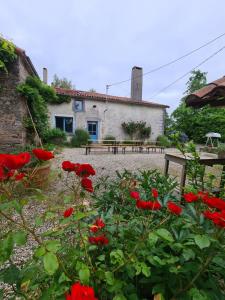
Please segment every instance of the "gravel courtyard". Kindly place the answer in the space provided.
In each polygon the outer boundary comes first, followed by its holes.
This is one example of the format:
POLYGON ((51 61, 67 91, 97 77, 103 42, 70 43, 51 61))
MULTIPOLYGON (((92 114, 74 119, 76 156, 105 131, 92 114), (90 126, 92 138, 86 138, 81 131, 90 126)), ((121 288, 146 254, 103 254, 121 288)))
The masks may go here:
MULTIPOLYGON (((60 167, 61 163, 65 160, 69 160, 73 162, 82 163, 88 163, 92 164, 96 171, 96 178, 103 176, 114 176, 116 171, 122 171, 125 169, 132 171, 135 171, 139 169, 157 169, 163 172, 164 168, 164 154, 158 153, 135 153, 117 154, 115 155, 111 153, 110 154, 97 152, 89 155, 85 155, 85 149, 73 148, 64 148, 62 152, 58 155, 55 161, 55 167, 60 167)), ((169 173, 174 176, 179 176, 181 168, 177 165, 172 163, 170 165, 169 173)), ((174 149, 169 149, 165 152, 172 152, 177 151, 174 149)))

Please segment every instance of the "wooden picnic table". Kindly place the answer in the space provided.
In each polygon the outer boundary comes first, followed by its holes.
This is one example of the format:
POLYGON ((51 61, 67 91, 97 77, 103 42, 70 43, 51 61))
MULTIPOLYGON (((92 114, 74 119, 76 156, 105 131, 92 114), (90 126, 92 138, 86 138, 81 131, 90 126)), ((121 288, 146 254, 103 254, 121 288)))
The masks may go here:
POLYGON ((119 145, 111 144, 92 144, 81 146, 86 149, 85 153, 86 155, 90 154, 92 149, 98 149, 103 150, 107 148, 109 153, 111 149, 113 154, 118 154, 119 152, 120 147, 121 149, 123 154, 125 154, 128 147, 130 147, 132 148, 132 152, 136 152, 143 153, 144 148, 146 148, 146 152, 149 153, 151 148, 155 153, 158 148, 160 152, 163 153, 164 149, 164 147, 152 145, 146 145, 148 146, 143 145, 141 146, 136 144, 132 144, 128 143, 129 144, 117 144, 119 145))
POLYGON ((110 144, 103 145, 97 144, 93 144, 91 145, 86 145, 82 147, 86 148, 85 154, 87 155, 91 153, 91 149, 108 149, 108 151, 109 153, 111 148, 112 149, 112 153, 114 154, 118 154, 118 150, 120 146, 122 149, 122 153, 125 154, 125 152, 126 146, 114 145, 115 144, 108 145, 110 144))
MULTIPOLYGON (((166 153, 165 156, 165 165, 164 174, 168 176, 169 164, 171 162, 173 162, 182 165, 182 171, 180 185, 180 191, 182 194, 185 186, 187 171, 187 162, 191 160, 193 160, 193 158, 188 152, 186 156, 179 152, 177 153, 166 153)), ((220 184, 221 188, 225 182, 224 174, 225 170, 225 158, 218 158, 217 154, 208 153, 204 153, 202 152, 198 155, 200 155, 199 163, 205 166, 222 165, 223 167, 220 184)))

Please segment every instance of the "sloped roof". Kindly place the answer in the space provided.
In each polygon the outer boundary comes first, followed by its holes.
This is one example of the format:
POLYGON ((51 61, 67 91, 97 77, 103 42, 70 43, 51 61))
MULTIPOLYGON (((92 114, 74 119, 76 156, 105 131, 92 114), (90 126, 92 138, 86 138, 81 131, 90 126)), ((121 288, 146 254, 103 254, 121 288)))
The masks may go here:
POLYGON ((169 108, 169 106, 153 102, 147 101, 140 101, 127 97, 123 97, 108 95, 100 93, 94 92, 89 92, 77 90, 72 90, 60 88, 55 88, 57 94, 62 95, 67 95, 73 97, 85 99, 90 100, 102 101, 106 101, 114 103, 133 104, 143 106, 154 107, 165 108, 169 108))
POLYGON ((221 102, 218 102, 218 98, 221 97, 225 97, 225 76, 222 77, 208 84, 204 87, 187 96, 185 101, 188 106, 203 106, 207 104, 215 105, 222 105, 221 102))
POLYGON ((39 77, 39 76, 32 62, 28 56, 26 54, 25 50, 22 49, 16 46, 15 45, 15 50, 16 54, 20 56, 25 65, 27 69, 31 76, 32 75, 39 77))

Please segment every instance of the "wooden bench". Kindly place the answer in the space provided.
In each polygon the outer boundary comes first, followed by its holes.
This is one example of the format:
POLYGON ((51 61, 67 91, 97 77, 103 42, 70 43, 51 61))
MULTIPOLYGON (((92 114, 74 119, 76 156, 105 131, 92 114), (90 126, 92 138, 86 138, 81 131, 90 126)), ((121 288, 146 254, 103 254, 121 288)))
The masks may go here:
POLYGON ((146 146, 146 152, 150 153, 148 152, 150 152, 150 148, 152 152, 157 152, 157 148, 158 149, 160 153, 164 153, 164 151, 165 147, 161 146, 153 145, 150 145, 146 146))
POLYGON ((95 145, 86 145, 81 147, 86 149, 85 152, 86 155, 90 154, 92 149, 98 149, 102 150, 103 149, 107 149, 107 150, 109 153, 111 149, 113 154, 118 154, 119 152, 119 148, 123 149, 122 150, 122 153, 125 154, 126 150, 126 146, 112 145, 101 145, 97 144, 95 145))

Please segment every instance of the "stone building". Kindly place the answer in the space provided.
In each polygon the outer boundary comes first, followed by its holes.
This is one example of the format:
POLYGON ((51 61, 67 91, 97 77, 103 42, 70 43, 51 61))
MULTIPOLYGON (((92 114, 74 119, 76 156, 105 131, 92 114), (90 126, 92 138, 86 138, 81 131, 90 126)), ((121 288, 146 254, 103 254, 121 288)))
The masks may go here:
POLYGON ((113 96, 94 92, 88 92, 76 90, 68 90, 60 88, 56 88, 57 94, 71 96, 71 102, 69 103, 56 104, 48 106, 51 126, 64 130, 68 135, 73 134, 76 128, 86 129, 90 134, 92 140, 102 140, 108 135, 112 135, 118 140, 124 140, 130 138, 125 134, 121 125, 123 122, 136 121, 134 122, 145 121, 147 126, 151 126, 151 135, 150 139, 154 141, 160 135, 164 133, 164 123, 165 111, 168 106, 152 102, 142 100, 142 68, 134 67, 132 70, 131 93, 135 98, 113 96))
POLYGON ((25 100, 20 96, 16 90, 17 85, 25 80, 28 75, 33 75, 38 76, 38 75, 30 59, 26 54, 25 51, 17 47, 15 50, 17 55, 17 59, 8 67, 8 74, 7 74, 0 70, 0 152, 4 150, 9 150, 13 147, 17 145, 25 145, 26 141, 26 131, 23 124, 23 120, 28 114, 25 100))

